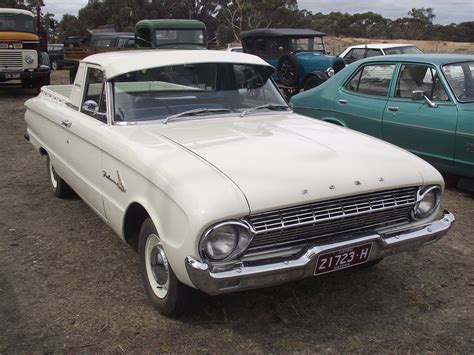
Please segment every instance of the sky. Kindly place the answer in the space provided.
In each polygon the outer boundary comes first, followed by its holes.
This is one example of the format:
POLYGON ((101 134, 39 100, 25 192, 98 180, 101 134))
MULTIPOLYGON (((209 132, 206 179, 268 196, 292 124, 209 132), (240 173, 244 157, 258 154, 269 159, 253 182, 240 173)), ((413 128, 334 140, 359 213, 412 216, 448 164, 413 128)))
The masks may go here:
MULTIPOLYGON (((434 23, 439 24, 444 24, 457 23, 469 21, 474 21, 474 0, 396 0, 323 0, 298 0, 298 5, 300 9, 305 9, 316 12, 328 13, 334 11, 353 13, 372 11, 378 13, 387 18, 393 19, 407 16, 408 11, 412 8, 432 7, 436 16, 434 23)), ((46 5, 45 12, 49 11, 55 14, 58 21, 66 13, 77 15, 78 10, 87 4, 87 0, 44 0, 46 5)))

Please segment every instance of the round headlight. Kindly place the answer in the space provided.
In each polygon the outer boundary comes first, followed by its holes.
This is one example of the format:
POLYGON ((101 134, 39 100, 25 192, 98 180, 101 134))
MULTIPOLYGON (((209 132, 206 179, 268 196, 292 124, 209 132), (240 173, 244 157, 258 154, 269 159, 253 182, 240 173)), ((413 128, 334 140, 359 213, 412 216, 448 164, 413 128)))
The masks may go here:
POLYGON ((34 63, 34 59, 33 56, 29 55, 26 55, 25 58, 25 62, 28 64, 32 64, 34 63))
POLYGON ((441 191, 439 187, 435 186, 420 190, 418 194, 418 199, 413 211, 413 217, 416 219, 422 219, 427 217, 434 213, 438 206, 440 202, 441 198, 441 191))
POLYGON ((200 247, 205 256, 213 260, 222 260, 239 256, 247 247, 251 240, 251 234, 247 226, 240 222, 231 222, 222 223, 211 228, 206 232, 201 241, 200 247))
POLYGON ((335 72, 335 70, 331 67, 326 70, 328 71, 326 71, 328 76, 330 77, 334 76, 335 72))

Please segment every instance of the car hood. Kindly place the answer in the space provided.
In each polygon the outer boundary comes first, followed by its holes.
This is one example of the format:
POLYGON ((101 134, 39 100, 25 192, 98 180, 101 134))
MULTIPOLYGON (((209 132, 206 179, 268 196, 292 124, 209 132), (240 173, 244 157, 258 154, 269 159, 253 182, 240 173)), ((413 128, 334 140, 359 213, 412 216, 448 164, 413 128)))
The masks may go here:
POLYGON ((413 155, 396 147, 371 137, 340 127, 294 114, 288 115, 255 115, 237 119, 228 117, 174 122, 147 130, 151 134, 158 134, 166 137, 212 165, 234 182, 246 197, 252 212, 292 205, 296 202, 302 203, 404 186, 423 185, 421 164, 429 165, 413 155))

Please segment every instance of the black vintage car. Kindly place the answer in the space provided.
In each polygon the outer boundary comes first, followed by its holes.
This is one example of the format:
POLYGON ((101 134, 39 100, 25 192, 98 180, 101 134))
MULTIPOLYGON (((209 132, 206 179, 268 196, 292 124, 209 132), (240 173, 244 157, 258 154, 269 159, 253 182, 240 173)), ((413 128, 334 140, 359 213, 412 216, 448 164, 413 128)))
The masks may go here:
POLYGON ((277 83, 289 96, 293 92, 298 92, 302 89, 307 90, 317 86, 345 67, 343 60, 337 57, 328 55, 322 38, 327 34, 309 29, 268 28, 264 29, 258 29, 242 32, 241 37, 244 52, 259 56, 277 69, 275 77, 277 83))
POLYGON ((64 55, 64 44, 48 44, 48 53, 50 60, 52 70, 56 70, 60 69, 65 66, 64 55))

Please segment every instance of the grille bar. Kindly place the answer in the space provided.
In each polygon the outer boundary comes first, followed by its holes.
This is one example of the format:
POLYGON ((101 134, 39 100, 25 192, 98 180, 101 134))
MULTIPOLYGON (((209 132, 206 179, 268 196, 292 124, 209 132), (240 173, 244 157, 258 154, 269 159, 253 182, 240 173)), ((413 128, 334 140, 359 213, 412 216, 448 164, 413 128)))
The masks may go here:
POLYGON ((252 215, 246 218, 256 233, 250 245, 249 250, 266 247, 280 246, 284 244, 306 242, 313 239, 350 233, 354 233, 406 223, 410 221, 410 212, 416 201, 416 195, 417 187, 412 187, 354 196, 292 207, 252 215))
POLYGON ((9 51, 1 51, 0 54, 0 67, 17 68, 22 69, 23 67, 23 58, 22 53, 23 52, 19 51, 7 50, 9 51))

